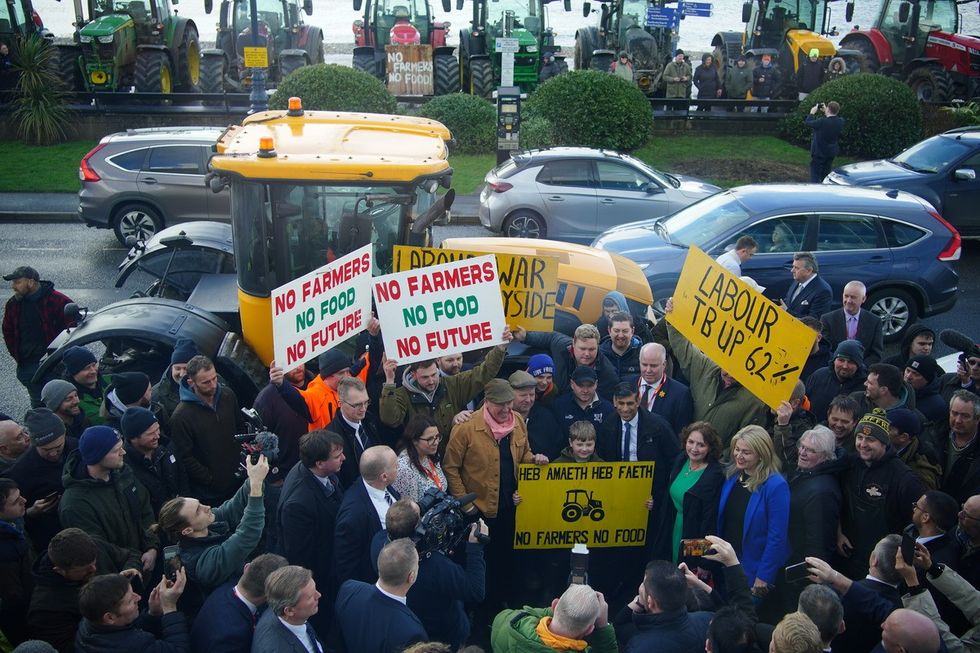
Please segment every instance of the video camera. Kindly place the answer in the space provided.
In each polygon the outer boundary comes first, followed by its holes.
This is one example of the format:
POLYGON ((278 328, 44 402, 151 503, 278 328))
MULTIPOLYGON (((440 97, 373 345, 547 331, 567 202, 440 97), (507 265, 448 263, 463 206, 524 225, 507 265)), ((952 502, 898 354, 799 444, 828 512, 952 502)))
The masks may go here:
POLYGON ((243 480, 247 474, 246 459, 250 457, 252 465, 256 463, 260 455, 264 455, 270 463, 270 473, 278 473, 278 467, 273 465, 279 454, 279 438, 267 429, 256 411, 250 408, 242 408, 241 411, 245 417, 246 427, 246 432, 234 435, 234 440, 241 445, 241 458, 239 468, 236 472, 236 477, 243 480))
MULTIPOLYGON (((460 507, 471 502, 478 496, 473 492, 457 499, 436 488, 429 488, 418 502, 421 518, 414 537, 420 557, 424 557, 438 551, 446 555, 451 555, 462 540, 467 537, 473 524, 471 524, 460 507)), ((485 544, 489 539, 486 535, 478 534, 478 538, 485 544)))

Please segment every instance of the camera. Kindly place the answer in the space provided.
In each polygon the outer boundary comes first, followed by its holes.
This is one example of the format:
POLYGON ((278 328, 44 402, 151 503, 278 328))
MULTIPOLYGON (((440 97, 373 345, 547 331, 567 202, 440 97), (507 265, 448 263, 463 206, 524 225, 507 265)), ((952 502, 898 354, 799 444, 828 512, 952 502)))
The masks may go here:
MULTIPOLYGON (((414 538, 420 558, 439 551, 448 556, 452 554, 460 543, 466 538, 472 525, 462 511, 461 507, 477 498, 475 493, 468 494, 457 499, 436 488, 428 488, 418 502, 421 517, 414 538)), ((478 533, 478 539, 485 543, 489 538, 478 533)))
POLYGON ((278 467, 273 465, 279 454, 279 441, 277 436, 266 428, 257 412, 250 408, 242 408, 241 411, 245 417, 246 427, 246 432, 234 435, 234 440, 241 445, 241 459, 239 468, 236 472, 236 478, 243 480, 247 474, 246 459, 250 458, 252 464, 256 463, 260 455, 264 455, 270 463, 270 473, 278 473, 278 467))

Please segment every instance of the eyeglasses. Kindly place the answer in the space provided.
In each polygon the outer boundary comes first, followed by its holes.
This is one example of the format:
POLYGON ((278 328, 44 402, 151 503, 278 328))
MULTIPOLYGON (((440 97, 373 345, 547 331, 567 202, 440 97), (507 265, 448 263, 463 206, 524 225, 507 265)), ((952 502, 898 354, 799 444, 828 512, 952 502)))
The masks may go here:
POLYGON ((430 444, 441 441, 442 437, 441 435, 437 435, 426 438, 419 438, 419 441, 424 442, 430 444))
POLYGON ((980 522, 980 517, 975 517, 971 515, 966 511, 965 506, 963 506, 959 513, 961 515, 965 517, 974 521, 980 522))
POLYGON ((916 500, 912 505, 913 511, 918 510, 925 512, 925 510, 919 506, 919 505, 916 500))
POLYGON ((341 400, 342 402, 355 409, 365 409, 370 406, 371 402, 370 400, 366 400, 362 402, 354 403, 349 402, 341 400))

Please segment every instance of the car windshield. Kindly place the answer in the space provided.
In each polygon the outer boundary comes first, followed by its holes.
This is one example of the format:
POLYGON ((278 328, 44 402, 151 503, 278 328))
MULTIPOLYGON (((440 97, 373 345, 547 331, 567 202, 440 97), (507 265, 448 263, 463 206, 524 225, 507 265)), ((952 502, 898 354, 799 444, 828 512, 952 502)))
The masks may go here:
POLYGON ((893 158, 893 162, 905 168, 916 172, 927 173, 934 173, 944 169, 967 153, 972 149, 970 145, 945 135, 937 135, 914 145, 893 158))
POLYGON ((702 247, 745 223, 750 217, 750 213, 730 191, 711 196, 689 206, 658 222, 658 232, 665 231, 670 243, 688 246, 697 246, 702 247))
POLYGON ((628 161, 659 181, 663 186, 671 186, 675 188, 680 187, 680 181, 673 176, 655 169, 651 167, 644 162, 636 158, 629 156, 623 156, 623 159, 628 161))

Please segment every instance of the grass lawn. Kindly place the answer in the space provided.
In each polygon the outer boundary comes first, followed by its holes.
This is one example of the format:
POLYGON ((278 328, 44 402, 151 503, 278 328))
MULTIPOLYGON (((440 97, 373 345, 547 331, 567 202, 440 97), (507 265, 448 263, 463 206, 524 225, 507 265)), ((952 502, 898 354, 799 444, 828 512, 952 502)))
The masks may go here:
MULTIPOLYGON (((674 137, 657 136, 635 153, 637 157, 665 171, 697 176, 724 187, 764 181, 806 181, 808 177, 809 151, 771 136, 739 136, 683 135, 674 137)), ((9 141, 0 143, 6 155, 0 159, 0 192, 78 192, 78 162, 97 143, 89 141, 76 141, 49 147, 35 147, 9 141)), ((454 169, 454 187, 459 194, 474 193, 482 182, 486 172, 495 166, 495 155, 455 155, 449 160, 454 169)), ((836 164, 847 163, 848 159, 838 158, 836 164)))

